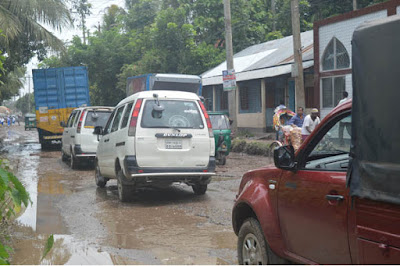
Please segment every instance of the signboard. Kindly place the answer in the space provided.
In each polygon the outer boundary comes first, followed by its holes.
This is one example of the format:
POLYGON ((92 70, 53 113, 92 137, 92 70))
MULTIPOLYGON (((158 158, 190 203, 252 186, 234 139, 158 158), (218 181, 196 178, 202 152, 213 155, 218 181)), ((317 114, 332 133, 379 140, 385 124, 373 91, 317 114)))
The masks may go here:
POLYGON ((224 91, 228 91, 235 90, 236 88, 236 81, 235 70, 233 69, 229 70, 224 70, 223 73, 223 89, 224 91))

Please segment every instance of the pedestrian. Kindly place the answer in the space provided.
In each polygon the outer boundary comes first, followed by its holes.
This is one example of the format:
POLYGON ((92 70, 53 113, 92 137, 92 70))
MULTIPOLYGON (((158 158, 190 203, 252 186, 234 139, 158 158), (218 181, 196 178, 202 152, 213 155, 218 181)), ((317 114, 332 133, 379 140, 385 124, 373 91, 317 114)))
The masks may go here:
POLYGON ((4 118, 2 117, 0 117, 0 123, 3 127, 4 123, 4 118))
POLYGON ((7 116, 7 122, 8 128, 10 126, 11 122, 11 120, 9 116, 7 116))
POLYGON ((21 118, 19 114, 16 118, 16 122, 18 123, 18 126, 20 126, 20 120, 21 118))
POLYGON ((302 137, 303 143, 305 140, 312 132, 320 122, 320 120, 318 116, 318 109, 314 108, 313 108, 311 112, 312 113, 308 115, 304 118, 304 122, 302 128, 302 137))
POLYGON ((16 120, 14 115, 12 118, 12 124, 15 125, 16 120))
POLYGON ((302 128, 304 120, 304 111, 303 107, 298 107, 296 115, 291 118, 288 123, 289 125, 293 125, 293 124, 297 126, 298 127, 302 128))
MULTIPOLYGON (((339 122, 339 145, 342 147, 344 147, 345 143, 344 142, 344 128, 346 128, 348 134, 350 135, 351 133, 351 116, 348 116, 344 118, 339 122)), ((338 104, 338 106, 348 100, 348 93, 345 91, 343 91, 343 99, 340 100, 338 104)))
POLYGON ((343 94, 343 98, 339 101, 338 105, 342 104, 343 103, 348 100, 348 92, 347 91, 343 91, 342 96, 343 94))

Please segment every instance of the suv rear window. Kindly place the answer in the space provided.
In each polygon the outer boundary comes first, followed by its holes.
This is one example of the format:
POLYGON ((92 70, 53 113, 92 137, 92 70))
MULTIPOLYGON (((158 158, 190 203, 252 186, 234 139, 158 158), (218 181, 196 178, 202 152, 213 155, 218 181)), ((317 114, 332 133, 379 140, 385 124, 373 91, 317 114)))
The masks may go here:
POLYGON ((87 113, 84 126, 87 127, 93 127, 100 126, 104 127, 108 120, 110 116, 112 111, 111 110, 109 111, 90 111, 87 113))
POLYGON ((162 112, 153 110, 153 107, 157 105, 154 100, 147 100, 144 107, 141 125, 142 128, 184 128, 203 129, 204 127, 201 114, 196 102, 194 101, 168 100, 159 100, 160 105, 164 107, 164 109, 162 112))

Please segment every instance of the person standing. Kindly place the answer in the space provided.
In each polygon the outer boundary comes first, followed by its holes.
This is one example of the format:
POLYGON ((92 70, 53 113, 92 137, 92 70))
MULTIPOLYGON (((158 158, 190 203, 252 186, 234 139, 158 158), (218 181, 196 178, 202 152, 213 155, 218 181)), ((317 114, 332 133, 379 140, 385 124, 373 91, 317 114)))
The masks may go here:
POLYGON ((347 91, 343 91, 342 96, 343 94, 343 98, 339 101, 338 105, 342 104, 343 103, 348 100, 348 92, 347 91))
POLYGON ((304 121, 304 111, 303 107, 298 107, 296 115, 291 118, 288 123, 289 125, 293 125, 293 124, 297 126, 298 127, 302 128, 304 121))
POLYGON ((303 143, 305 140, 312 132, 320 122, 320 120, 318 116, 318 109, 314 108, 313 108, 310 115, 308 115, 304 118, 304 122, 302 128, 302 137, 303 143))

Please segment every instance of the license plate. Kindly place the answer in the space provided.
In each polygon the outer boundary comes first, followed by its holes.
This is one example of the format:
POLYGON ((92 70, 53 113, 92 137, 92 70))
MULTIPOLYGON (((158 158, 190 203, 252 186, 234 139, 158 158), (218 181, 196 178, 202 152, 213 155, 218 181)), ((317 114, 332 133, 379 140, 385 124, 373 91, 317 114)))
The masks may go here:
POLYGON ((165 148, 168 149, 182 149, 182 140, 166 140, 165 143, 165 148))

